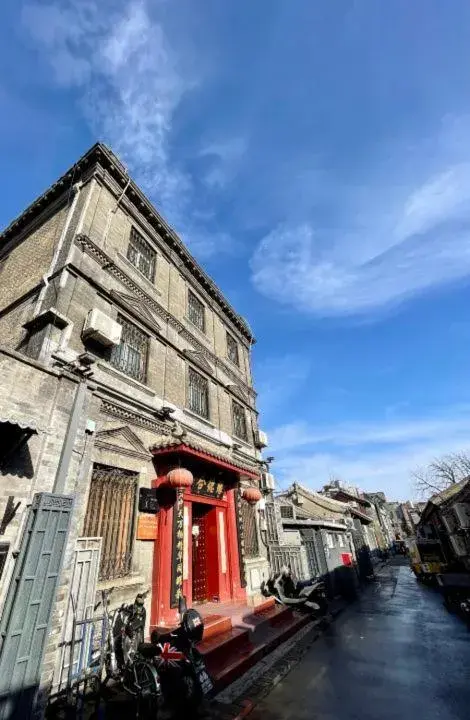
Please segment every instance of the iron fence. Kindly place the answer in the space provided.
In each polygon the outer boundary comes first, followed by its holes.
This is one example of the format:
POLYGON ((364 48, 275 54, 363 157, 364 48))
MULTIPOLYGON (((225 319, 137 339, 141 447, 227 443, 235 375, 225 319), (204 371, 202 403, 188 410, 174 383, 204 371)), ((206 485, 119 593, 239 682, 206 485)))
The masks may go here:
POLYGON ((280 572, 281 568, 285 566, 290 567, 294 575, 299 578, 303 577, 302 563, 301 561, 300 546, 280 546, 278 547, 271 547, 270 551, 271 567, 274 573, 280 572))

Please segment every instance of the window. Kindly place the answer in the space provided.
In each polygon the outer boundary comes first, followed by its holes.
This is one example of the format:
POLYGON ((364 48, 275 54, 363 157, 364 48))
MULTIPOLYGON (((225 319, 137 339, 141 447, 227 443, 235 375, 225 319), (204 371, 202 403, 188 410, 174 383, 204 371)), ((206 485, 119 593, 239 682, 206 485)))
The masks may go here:
POLYGON ((233 401, 232 406, 233 428, 233 432, 234 436, 245 441, 248 439, 247 428, 246 415, 244 407, 237 403, 238 402, 233 401))
POLYGON ((155 277, 156 253, 146 240, 140 234, 133 226, 131 230, 127 254, 128 259, 147 279, 153 282, 155 277))
POLYGON ((227 350, 227 356, 235 365, 239 366, 239 360, 238 345, 234 337, 227 332, 226 336, 227 350))
POLYGON ((117 346, 113 347, 110 357, 110 363, 115 367, 131 377, 142 382, 145 382, 148 345, 148 336, 122 316, 118 316, 117 321, 122 327, 121 343, 117 346))
POLYGON ((203 303, 190 291, 188 291, 188 318, 197 328, 203 332, 205 332, 205 308, 203 303))
POLYGON ((333 549, 334 547, 334 539, 332 534, 331 533, 327 533, 326 535, 327 545, 328 548, 333 549))
POLYGON ((242 501, 241 512, 244 540, 245 556, 248 558, 258 557, 259 553, 259 548, 256 521, 256 508, 245 501, 242 501))
POLYGON ((135 512, 138 477, 137 473, 112 467, 96 464, 93 468, 89 497, 85 520, 84 535, 88 537, 102 537, 100 572, 100 580, 110 580, 128 575, 131 570, 133 539, 134 535, 135 512))
POLYGON ((188 369, 188 408, 192 411, 201 416, 208 419, 209 417, 209 385, 207 379, 191 368, 188 369))
POLYGON ((339 544, 340 547, 345 547, 344 537, 343 534, 339 534, 338 536, 339 544))
POLYGON ((281 518, 286 519, 293 519, 294 517, 294 511, 293 507, 287 506, 281 506, 280 511, 281 518))

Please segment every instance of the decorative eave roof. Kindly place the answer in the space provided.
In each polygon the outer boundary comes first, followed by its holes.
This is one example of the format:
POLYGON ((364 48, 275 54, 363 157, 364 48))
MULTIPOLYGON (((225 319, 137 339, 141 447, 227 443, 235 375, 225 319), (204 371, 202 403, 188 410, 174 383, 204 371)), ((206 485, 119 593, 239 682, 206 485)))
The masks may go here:
POLYGON ((353 494, 343 489, 339 489, 332 491, 336 496, 345 498, 344 502, 356 502, 361 505, 365 507, 371 507, 372 503, 368 500, 362 497, 353 494))
POLYGON ((329 529, 346 532, 348 529, 344 523, 333 521, 326 518, 310 519, 305 518, 303 519, 290 519, 282 518, 282 525, 301 528, 318 527, 325 527, 329 529))
POLYGON ((373 519, 353 506, 349 506, 349 509, 352 515, 355 516, 362 521, 366 522, 368 524, 372 523, 373 519))
POLYGON ((172 228, 167 223, 132 179, 130 179, 123 165, 114 153, 103 143, 98 142, 89 149, 71 168, 39 197, 0 234, 0 246, 18 233, 48 206, 63 195, 73 182, 77 182, 85 171, 90 169, 94 164, 98 164, 108 171, 125 190, 126 194, 138 208, 167 244, 180 258, 189 271, 217 303, 247 340, 253 345, 255 339, 246 321, 238 314, 224 297, 215 283, 194 258, 172 228))
POLYGON ((470 487, 470 477, 467 477, 459 482, 451 485, 447 488, 431 497, 426 504, 421 514, 420 521, 423 521, 428 518, 432 511, 445 505, 451 501, 456 501, 458 495, 470 487))
POLYGON ((350 508, 347 503, 341 502, 322 494, 309 490, 299 483, 295 483, 296 492, 300 490, 300 492, 313 502, 317 504, 324 509, 343 513, 347 512, 350 508))
POLYGON ((233 458, 220 453, 215 452, 187 437, 183 439, 177 437, 167 436, 160 436, 149 449, 153 455, 160 455, 172 453, 180 453, 190 455, 211 461, 215 461, 221 466, 228 470, 246 475, 254 479, 259 480, 260 472, 252 466, 243 463, 233 458))

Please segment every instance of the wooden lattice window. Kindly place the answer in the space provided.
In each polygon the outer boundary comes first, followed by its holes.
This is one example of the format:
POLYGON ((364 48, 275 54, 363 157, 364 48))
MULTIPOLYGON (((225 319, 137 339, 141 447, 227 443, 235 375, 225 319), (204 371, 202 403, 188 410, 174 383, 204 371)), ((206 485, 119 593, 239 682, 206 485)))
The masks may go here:
POLYGON ((209 384, 208 379, 203 376, 190 367, 188 370, 188 408, 197 414, 207 419, 209 418, 209 384))
POLYGON ((280 511, 281 518, 286 519, 293 519, 294 517, 294 510, 292 506, 281 506, 280 511))
POLYGON ((102 537, 102 544, 100 570, 100 580, 107 580, 127 576, 131 570, 138 474, 134 472, 112 467, 95 464, 93 468, 88 504, 85 518, 84 537, 102 537))
POLYGON ((155 277, 156 257, 156 253, 150 245, 133 226, 131 230, 127 254, 128 259, 146 278, 153 282, 155 277))
POLYGON ((247 558, 259 557, 259 548, 256 518, 256 508, 248 503, 242 501, 241 509, 245 554, 247 558))
POLYGON ((149 338, 141 330, 121 316, 118 316, 117 321, 122 327, 121 343, 117 346, 113 347, 110 357, 110 363, 115 367, 131 377, 143 382, 145 381, 149 338))
POLYGON ((227 353, 228 358, 236 365, 239 366, 239 358, 238 345, 236 340, 228 331, 226 335, 227 353))
POLYGON ((247 428, 246 415, 244 407, 233 400, 232 405, 233 431, 234 436, 245 441, 247 441, 248 436, 247 432, 247 428))
POLYGON ((188 318, 197 328, 203 332, 205 332, 205 308, 203 303, 199 299, 196 295, 189 290, 188 293, 188 318))

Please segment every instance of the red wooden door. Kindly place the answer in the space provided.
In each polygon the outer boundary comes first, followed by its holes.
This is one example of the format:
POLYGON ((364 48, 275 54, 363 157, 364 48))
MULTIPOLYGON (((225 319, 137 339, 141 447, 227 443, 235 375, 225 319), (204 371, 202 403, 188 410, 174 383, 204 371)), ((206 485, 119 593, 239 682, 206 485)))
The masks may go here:
POLYGON ((203 506, 194 503, 192 514, 192 528, 199 530, 192 532, 192 592, 193 602, 202 602, 208 599, 207 556, 207 509, 203 506))

